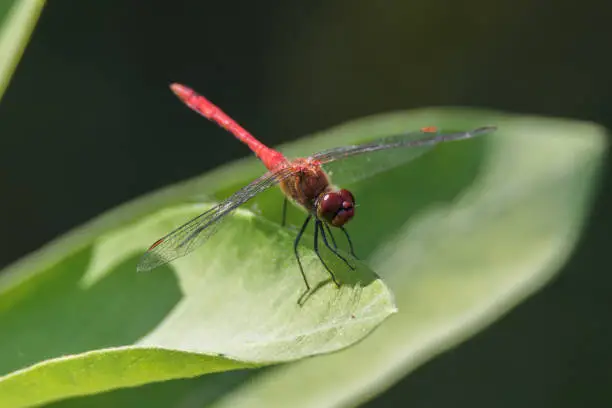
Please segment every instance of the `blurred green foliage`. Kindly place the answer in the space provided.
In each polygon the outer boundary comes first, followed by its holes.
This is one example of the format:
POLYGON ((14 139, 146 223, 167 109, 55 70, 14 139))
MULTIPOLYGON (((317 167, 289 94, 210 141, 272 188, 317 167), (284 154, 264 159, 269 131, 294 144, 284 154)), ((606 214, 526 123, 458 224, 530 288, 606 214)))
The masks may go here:
POLYGON ((44 4, 44 0, 5 0, 0 2, 0 99, 4 91, 22 53, 37 20, 40 12, 44 4))

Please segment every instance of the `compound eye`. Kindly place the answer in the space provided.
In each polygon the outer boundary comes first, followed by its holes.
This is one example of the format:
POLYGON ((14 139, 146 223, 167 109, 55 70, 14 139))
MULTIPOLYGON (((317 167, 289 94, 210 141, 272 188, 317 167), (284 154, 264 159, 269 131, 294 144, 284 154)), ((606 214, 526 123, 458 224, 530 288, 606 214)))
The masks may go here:
POLYGON ((354 214, 354 196, 347 190, 342 190, 325 193, 318 204, 317 213, 318 217, 325 219, 330 224, 337 227, 342 226, 352 218, 354 214))
POLYGON ((338 192, 329 192, 324 194, 324 195, 319 202, 317 210, 318 216, 322 218, 331 223, 337 212, 341 210, 342 206, 343 200, 338 192))
POLYGON ((341 197, 343 201, 343 202, 350 203, 350 206, 354 206, 355 202, 355 199, 352 193, 349 191, 345 189, 342 189, 338 192, 341 197))

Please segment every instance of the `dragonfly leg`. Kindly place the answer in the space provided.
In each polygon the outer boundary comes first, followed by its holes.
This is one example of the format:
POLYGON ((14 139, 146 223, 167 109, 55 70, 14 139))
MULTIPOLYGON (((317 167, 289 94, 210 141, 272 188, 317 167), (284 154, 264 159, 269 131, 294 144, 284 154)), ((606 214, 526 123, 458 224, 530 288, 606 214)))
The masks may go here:
POLYGON ((349 244, 350 252, 352 256, 356 259, 359 259, 356 255, 354 251, 354 248, 351 240, 347 230, 342 226, 340 228, 344 233, 346 237, 349 244))
POLYGON ((320 228, 323 241, 327 248, 345 263, 351 270, 355 270, 355 267, 350 264, 347 259, 337 252, 337 249, 331 247, 328 242, 327 239, 323 226, 322 227, 323 222, 318 220, 316 221, 319 225, 319 229, 320 228))
POLYGON ((308 282, 299 257, 298 248, 299 243, 302 237, 304 232, 312 217, 312 215, 308 215, 299 232, 294 242, 294 251, 297 262, 303 279, 308 291, 310 290, 310 286, 308 282))
POLYGON ((333 247, 336 249, 337 249, 337 245, 334 237, 332 233, 331 229, 327 223, 323 223, 323 225, 327 231, 328 234, 330 235, 333 247))
POLYGON ((282 224, 281 222, 282 227, 284 227, 286 223, 286 217, 288 200, 285 196, 284 198, 282 212, 282 224))
MULTIPOLYGON (((320 228, 324 237, 324 231, 321 225, 321 221, 315 219, 314 245, 314 249, 319 259, 332 278, 332 280, 336 285, 337 287, 341 287, 335 276, 323 259, 319 251, 318 244, 318 238, 319 230, 320 228)), ((327 244, 326 240, 323 241, 327 244)))

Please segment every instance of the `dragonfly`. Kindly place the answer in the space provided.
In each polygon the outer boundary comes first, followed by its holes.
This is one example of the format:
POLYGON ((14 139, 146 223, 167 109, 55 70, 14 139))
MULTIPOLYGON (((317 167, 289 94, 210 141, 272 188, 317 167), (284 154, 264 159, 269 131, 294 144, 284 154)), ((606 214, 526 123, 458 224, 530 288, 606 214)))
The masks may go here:
MULTIPOLYGON (((267 168, 267 172, 213 207, 154 242, 142 257, 137 267, 139 271, 151 270, 190 253, 203 244, 217 232, 219 225, 233 211, 259 194, 278 185, 284 194, 281 225, 285 225, 288 200, 305 210, 306 217, 293 242, 294 255, 307 291, 311 289, 299 255, 299 244, 310 222, 314 220, 314 252, 338 288, 341 284, 322 256, 319 245, 321 240, 325 246, 351 269, 356 267, 339 251, 332 233, 332 228, 342 231, 347 240, 351 257, 357 259, 350 236, 345 226, 356 215, 356 197, 348 190, 334 185, 325 169, 328 165, 336 163, 341 164, 355 157, 369 158, 376 155, 379 162, 384 163, 383 168, 398 165, 415 157, 427 149, 440 143, 467 139, 496 131, 496 126, 485 126, 462 132, 442 133, 435 127, 429 127, 360 144, 328 149, 304 158, 288 159, 282 153, 263 144, 229 116, 203 96, 185 85, 174 83, 169 87, 182 102, 197 113, 219 125, 249 147, 267 168)), ((374 174, 378 170, 364 169, 365 177, 374 174)))

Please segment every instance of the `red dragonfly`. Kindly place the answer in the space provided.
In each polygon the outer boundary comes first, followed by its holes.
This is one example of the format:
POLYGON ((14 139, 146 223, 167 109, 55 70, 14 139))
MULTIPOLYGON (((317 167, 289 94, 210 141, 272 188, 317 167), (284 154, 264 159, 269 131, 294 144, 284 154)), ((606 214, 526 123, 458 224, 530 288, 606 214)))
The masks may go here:
MULTIPOLYGON (((362 144, 346 146, 323 151, 304 158, 289 160, 281 153, 263 144, 221 110, 205 98, 186 86, 172 83, 171 89, 188 107, 227 130, 249 147, 268 169, 266 173, 215 206, 153 243, 139 262, 137 269, 143 271, 152 269, 186 255, 201 245, 217 231, 217 226, 228 214, 260 193, 278 184, 285 196, 282 221, 284 226, 288 199, 305 209, 307 216, 294 241, 294 253, 307 290, 311 287, 304 272, 298 251, 298 245, 310 221, 314 219, 314 250, 336 285, 341 286, 334 274, 319 253, 319 234, 325 246, 350 268, 355 269, 343 255, 339 253, 330 226, 341 230, 347 239, 352 257, 356 258, 350 237, 344 226, 355 214, 355 197, 349 190, 337 188, 330 183, 330 178, 323 168, 332 163, 357 156, 371 155, 381 151, 402 153, 383 157, 384 167, 391 167, 407 161, 422 153, 424 148, 429 148, 441 142, 460 140, 492 132, 497 128, 492 126, 482 127, 470 131, 442 134, 433 127, 423 128, 418 131, 385 138, 362 144), (407 151, 403 148, 412 148, 407 151)), ((376 169, 368 169, 366 175, 376 173, 376 169)))

